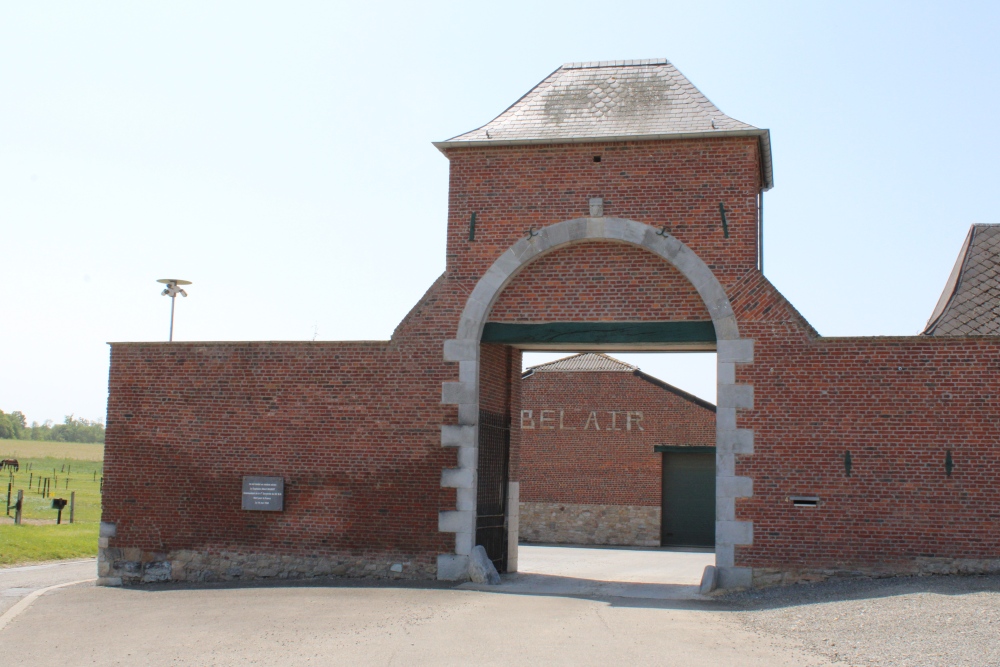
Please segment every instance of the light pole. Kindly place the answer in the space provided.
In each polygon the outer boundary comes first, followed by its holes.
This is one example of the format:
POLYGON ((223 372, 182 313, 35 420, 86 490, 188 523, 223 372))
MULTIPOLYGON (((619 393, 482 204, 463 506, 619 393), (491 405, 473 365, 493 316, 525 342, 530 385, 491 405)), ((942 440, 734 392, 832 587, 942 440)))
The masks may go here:
POLYGON ((188 296, 185 290, 180 287, 182 285, 189 285, 193 282, 179 279, 158 279, 156 282, 167 285, 160 295, 171 297, 171 306, 170 329, 168 342, 172 342, 173 332, 174 317, 175 299, 178 293, 184 297, 188 296))

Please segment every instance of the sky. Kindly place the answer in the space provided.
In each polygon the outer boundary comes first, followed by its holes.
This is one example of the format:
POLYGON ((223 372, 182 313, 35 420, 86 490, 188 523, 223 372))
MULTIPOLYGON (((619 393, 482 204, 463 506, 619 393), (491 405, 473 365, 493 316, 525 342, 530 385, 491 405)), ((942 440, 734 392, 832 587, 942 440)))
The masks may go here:
MULTIPOLYGON (((771 131, 776 188, 765 195, 765 273, 822 335, 913 335, 924 327, 971 223, 1000 223, 995 197, 1000 176, 1000 123, 994 122, 1000 94, 1000 5, 995 3, 855 2, 574 2, 439 3, 233 2, 89 2, 2 3, 0 10, 0 275, 8 304, 0 316, 0 409, 25 411, 29 421, 105 415, 110 341, 166 340, 170 306, 155 279, 177 277, 193 281, 187 299, 177 299, 177 340, 325 340, 384 339, 444 268, 448 162, 431 144, 487 123, 564 62, 666 57, 726 114, 771 131)), ((673 356, 671 360, 638 364, 655 375, 713 399, 711 360, 673 356)))

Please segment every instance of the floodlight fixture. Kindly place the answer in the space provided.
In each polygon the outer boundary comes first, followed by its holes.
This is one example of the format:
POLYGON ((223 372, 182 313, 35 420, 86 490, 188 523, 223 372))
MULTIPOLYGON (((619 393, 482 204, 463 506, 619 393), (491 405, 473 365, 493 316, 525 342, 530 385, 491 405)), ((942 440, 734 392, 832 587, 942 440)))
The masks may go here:
POLYGON ((184 297, 188 296, 187 292, 179 286, 193 284, 189 281, 180 279, 158 279, 156 282, 167 285, 160 295, 171 297, 171 309, 170 326, 168 342, 172 342, 173 332, 175 300, 178 294, 184 297))

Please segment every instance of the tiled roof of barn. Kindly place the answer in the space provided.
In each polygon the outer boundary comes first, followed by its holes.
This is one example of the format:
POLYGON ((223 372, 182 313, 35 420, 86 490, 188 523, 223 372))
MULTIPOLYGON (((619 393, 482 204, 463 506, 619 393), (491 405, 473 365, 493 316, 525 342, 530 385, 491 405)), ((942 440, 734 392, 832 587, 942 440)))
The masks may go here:
POLYGON ((954 268, 923 334, 939 336, 983 335, 1000 335, 1000 225, 979 224, 971 227, 954 268))
POLYGON ((474 145, 504 145, 650 139, 686 138, 733 135, 758 136, 764 165, 765 189, 773 186, 769 132, 732 118, 723 113, 666 59, 598 62, 569 63, 556 70, 500 115, 482 127, 435 144, 440 148, 474 145))
POLYGON ((638 367, 630 365, 607 355, 598 353, 582 353, 537 366, 527 369, 537 372, 563 372, 586 371, 604 371, 631 372, 638 371, 638 367))

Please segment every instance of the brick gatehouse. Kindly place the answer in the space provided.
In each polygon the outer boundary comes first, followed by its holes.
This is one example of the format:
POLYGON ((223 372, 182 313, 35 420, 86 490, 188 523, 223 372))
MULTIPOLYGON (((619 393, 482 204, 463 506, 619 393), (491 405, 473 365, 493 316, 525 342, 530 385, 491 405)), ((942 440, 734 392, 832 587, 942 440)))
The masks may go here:
POLYGON ((769 133, 724 115, 666 60, 571 64, 561 67, 488 125, 436 145, 450 162, 447 268, 385 342, 112 343, 99 572, 102 583, 339 575, 466 579, 470 552, 481 541, 501 567, 516 561, 516 540, 510 535, 507 445, 515 451, 520 432, 508 426, 520 412, 521 349, 717 351, 716 488, 715 551, 721 587, 763 585, 832 575, 1000 571, 999 336, 978 334, 833 338, 821 336, 768 281, 759 267, 763 193, 773 186, 769 133), (242 510, 244 479, 252 475, 284 482, 282 511, 242 510))

